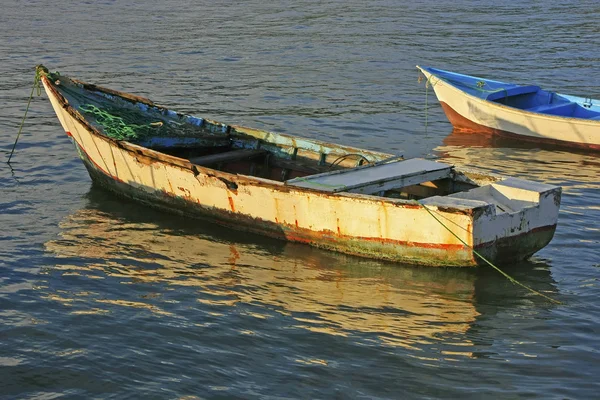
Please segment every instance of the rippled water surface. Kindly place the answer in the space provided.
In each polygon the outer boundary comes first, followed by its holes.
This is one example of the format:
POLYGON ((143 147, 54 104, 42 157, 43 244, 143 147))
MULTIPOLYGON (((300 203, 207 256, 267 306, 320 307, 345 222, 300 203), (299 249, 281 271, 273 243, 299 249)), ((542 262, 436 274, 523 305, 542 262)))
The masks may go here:
POLYGON ((474 270, 417 268, 361 259, 237 233, 202 222, 183 219, 126 202, 91 186, 90 180, 44 95, 34 98, 11 167, 0 163, 0 398, 468 398, 596 398, 600 392, 600 288, 600 157, 454 133, 433 96, 417 78, 416 63, 506 80, 537 84, 566 93, 600 98, 600 3, 594 1, 532 2, 494 1, 330 1, 228 2, 26 1, 4 0, 0 6, 0 157, 8 158, 32 86, 34 65, 41 63, 64 74, 147 97, 178 110, 228 122, 411 156, 428 156, 565 187, 556 238, 528 262, 505 267, 517 280, 564 303, 558 306, 533 295, 486 267, 474 270))

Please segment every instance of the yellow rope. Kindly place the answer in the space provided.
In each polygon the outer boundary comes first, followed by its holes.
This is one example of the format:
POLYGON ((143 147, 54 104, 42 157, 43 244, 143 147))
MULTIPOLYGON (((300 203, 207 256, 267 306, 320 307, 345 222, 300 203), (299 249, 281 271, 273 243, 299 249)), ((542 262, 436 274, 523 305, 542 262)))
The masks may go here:
POLYGON ((485 262, 500 273, 505 277, 512 283, 518 285, 535 294, 543 297, 553 303, 557 304, 561 304, 563 303, 533 289, 518 281, 512 277, 488 260, 482 255, 476 251, 473 247, 469 245, 464 241, 457 235, 439 219, 435 216, 433 211, 423 204, 416 201, 415 202, 422 207, 439 223, 455 237, 464 245, 472 250, 474 254, 475 254, 485 262))

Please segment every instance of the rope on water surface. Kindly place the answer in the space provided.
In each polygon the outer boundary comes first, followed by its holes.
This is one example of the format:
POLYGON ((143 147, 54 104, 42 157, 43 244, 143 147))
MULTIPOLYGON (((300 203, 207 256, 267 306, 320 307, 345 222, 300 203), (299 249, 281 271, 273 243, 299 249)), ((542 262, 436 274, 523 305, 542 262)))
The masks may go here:
POLYGON ((439 223, 447 230, 465 246, 470 248, 473 252, 476 255, 506 278, 512 283, 522 287, 529 291, 546 299, 553 303, 557 304, 561 304, 563 303, 550 297, 540 292, 535 290, 524 284, 512 277, 488 260, 471 246, 464 241, 456 234, 435 215, 434 212, 425 205, 417 201, 415 201, 418 205, 422 207, 439 223))
POLYGON ((24 115, 19 128, 17 136, 9 156, 7 163, 9 163, 15 150, 18 141, 22 132, 23 127, 34 93, 34 92, 37 87, 37 95, 40 96, 41 94, 41 84, 40 86, 41 81, 42 71, 36 67, 36 72, 33 85, 26 108, 24 115))

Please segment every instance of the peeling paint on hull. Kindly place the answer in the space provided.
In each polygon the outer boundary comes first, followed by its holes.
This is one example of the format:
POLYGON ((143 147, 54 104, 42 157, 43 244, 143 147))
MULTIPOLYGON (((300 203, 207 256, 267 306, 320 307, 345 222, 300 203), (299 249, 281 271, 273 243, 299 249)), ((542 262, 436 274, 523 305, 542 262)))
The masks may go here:
POLYGON ((119 181, 107 175, 87 159, 82 159, 94 183, 116 194, 149 206, 181 215, 196 218, 231 228, 283 240, 308 244, 316 247, 340 252, 353 255, 418 265, 445 266, 474 266, 478 264, 474 258, 470 249, 461 244, 433 246, 428 244, 402 243, 398 241, 368 238, 348 237, 330 232, 315 232, 286 224, 274 223, 256 218, 249 217, 235 212, 206 207, 183 198, 162 191, 148 192, 119 181))
MULTIPOLYGON (((303 243, 316 247, 359 256, 418 265, 466 267, 484 264, 469 248, 461 244, 445 245, 437 245, 358 237, 352 238, 330 232, 314 232, 287 225, 267 221, 213 208, 208 208, 180 197, 159 191, 150 192, 131 186, 108 175, 86 157, 81 157, 94 183, 116 194, 152 207, 182 215, 196 218, 238 230, 250 232, 278 239, 303 243)), ((556 225, 543 227, 527 234, 527 238, 519 237, 503 238, 493 242, 476 246, 476 250, 490 260, 506 263, 529 257, 552 240, 556 225)))

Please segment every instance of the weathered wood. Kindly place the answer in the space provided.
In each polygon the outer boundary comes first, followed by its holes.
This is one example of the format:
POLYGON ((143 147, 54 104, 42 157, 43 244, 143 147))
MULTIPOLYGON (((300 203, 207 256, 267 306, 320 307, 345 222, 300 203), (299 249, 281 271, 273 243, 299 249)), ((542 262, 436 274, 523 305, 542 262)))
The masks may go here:
POLYGON ((189 161, 194 164, 201 165, 210 165, 212 164, 229 162, 253 158, 267 154, 268 152, 264 150, 239 149, 222 153, 212 154, 198 157, 190 158, 189 161))
POLYGON ((453 166, 423 159, 412 159, 371 166, 359 167, 347 170, 337 171, 289 180, 285 184, 334 193, 343 191, 356 193, 369 194, 449 177, 453 166))

